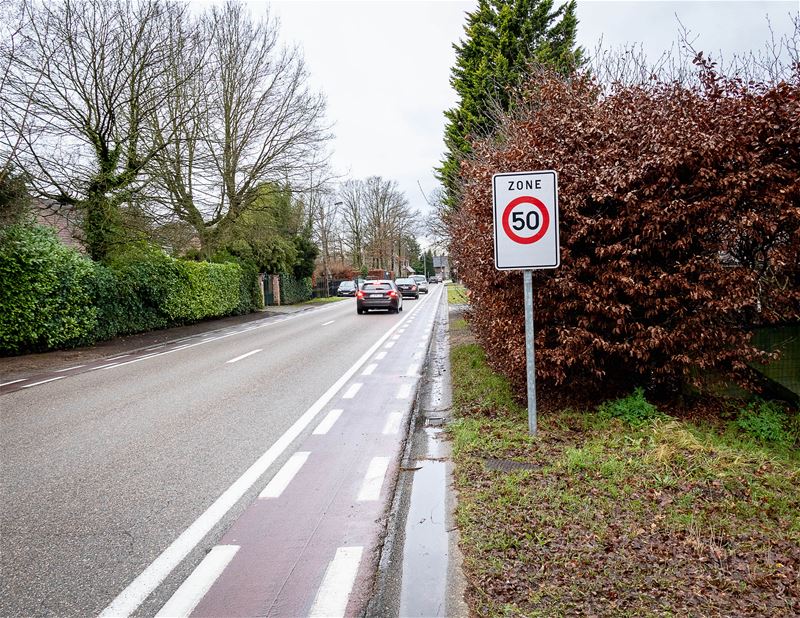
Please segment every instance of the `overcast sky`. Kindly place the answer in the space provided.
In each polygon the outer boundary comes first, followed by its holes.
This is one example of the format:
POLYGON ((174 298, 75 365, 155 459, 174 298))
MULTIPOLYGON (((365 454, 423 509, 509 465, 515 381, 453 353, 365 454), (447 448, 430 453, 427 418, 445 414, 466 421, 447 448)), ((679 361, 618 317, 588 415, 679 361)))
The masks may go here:
MULTIPOLYGON (((443 111, 454 105, 456 98, 448 83, 454 57, 452 45, 462 37, 465 12, 473 9, 477 2, 445 1, 280 1, 270 3, 272 13, 280 18, 282 40, 302 46, 313 84, 327 95, 329 120, 334 124, 333 162, 339 173, 356 178, 377 175, 397 180, 414 210, 428 211, 417 183, 428 193, 437 185, 432 171, 443 153, 443 111)), ((789 15, 798 13, 798 0, 762 2, 754 1, 578 1, 578 41, 588 51, 594 50, 601 36, 606 48, 641 42, 649 57, 657 57, 678 39, 678 19, 698 38, 694 48, 727 56, 762 47, 769 36, 768 15, 777 36, 792 30, 789 15)), ((265 3, 252 2, 254 13, 264 12, 265 3)))

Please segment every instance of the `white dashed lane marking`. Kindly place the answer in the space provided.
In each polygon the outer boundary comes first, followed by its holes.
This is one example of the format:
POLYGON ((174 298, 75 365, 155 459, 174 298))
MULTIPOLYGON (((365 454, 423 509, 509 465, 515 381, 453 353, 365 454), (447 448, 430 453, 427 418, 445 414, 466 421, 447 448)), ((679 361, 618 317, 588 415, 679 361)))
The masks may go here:
POLYGON ((372 375, 372 374, 377 367, 377 364, 371 364, 366 367, 362 373, 362 375, 372 375))
POLYGON ((411 384, 402 384, 399 388, 396 397, 398 399, 406 399, 410 396, 412 387, 411 384))
POLYGON ((356 547, 341 547, 337 549, 335 556, 328 566, 310 612, 309 618, 332 618, 344 616, 350 595, 359 567, 364 547, 356 547))
POLYGON ((184 617, 189 616, 233 558, 240 547, 235 545, 218 545, 213 548, 161 609, 155 618, 178 617, 184 617))
POLYGON ((44 380, 30 384, 22 386, 21 388, 29 388, 50 382, 52 382, 58 380, 64 379, 65 376, 58 376, 60 377, 56 377, 44 380))
POLYGON ((371 460, 357 497, 357 501, 361 502, 378 500, 389 463, 389 457, 374 457, 371 460))
POLYGON ((399 433, 401 421, 403 416, 402 412, 393 412, 388 415, 382 433, 385 435, 393 435, 399 433))
POLYGON ((262 351, 262 349, 257 349, 252 351, 251 351, 242 355, 227 361, 227 364, 229 364, 237 362, 243 359, 258 353, 262 351))
POLYGON ((355 397, 355 396, 362 387, 362 383, 353 383, 341 398, 346 399, 351 399, 355 397))
POLYGON ((288 486, 307 460, 311 452, 298 452, 292 455, 262 491, 259 495, 259 498, 278 498, 288 486))
POLYGON ((325 435, 332 427, 344 411, 341 409, 332 409, 313 431, 313 435, 325 435))
POLYGON ((66 368, 54 371, 56 372, 54 373, 61 373, 77 369, 82 368, 86 366, 85 364, 81 364, 83 365, 79 365, 66 368))

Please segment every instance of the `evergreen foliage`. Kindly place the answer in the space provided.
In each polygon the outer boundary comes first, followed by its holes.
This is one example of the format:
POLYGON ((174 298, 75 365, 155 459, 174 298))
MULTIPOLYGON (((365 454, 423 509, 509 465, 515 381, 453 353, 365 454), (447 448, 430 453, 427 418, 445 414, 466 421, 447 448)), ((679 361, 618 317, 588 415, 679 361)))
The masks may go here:
POLYGON ((456 107, 445 112, 446 119, 445 138, 446 154, 438 173, 445 187, 448 207, 453 210, 457 205, 460 160, 471 152, 470 139, 490 135, 497 125, 497 111, 508 111, 513 101, 515 88, 520 84, 531 63, 545 65, 565 75, 582 63, 582 50, 576 47, 576 1, 572 0, 554 9, 554 0, 479 0, 478 8, 467 15, 466 38, 455 46, 457 60, 451 72, 451 84, 460 97, 456 107))
POLYGON ((0 353, 16 353, 76 345, 90 339, 97 322, 97 311, 91 302, 93 263, 75 251, 61 244, 52 230, 41 226, 29 226, 17 224, 4 228, 0 234, 0 314, 0 353))
POLYGON ((193 262, 173 259, 157 248, 145 244, 131 245, 109 257, 105 263, 94 262, 62 244, 51 229, 40 226, 19 224, 5 227, 0 234, 0 331, 0 354, 15 354, 85 345, 109 338, 220 316, 251 311, 260 306, 256 268, 231 261, 225 263, 193 262))

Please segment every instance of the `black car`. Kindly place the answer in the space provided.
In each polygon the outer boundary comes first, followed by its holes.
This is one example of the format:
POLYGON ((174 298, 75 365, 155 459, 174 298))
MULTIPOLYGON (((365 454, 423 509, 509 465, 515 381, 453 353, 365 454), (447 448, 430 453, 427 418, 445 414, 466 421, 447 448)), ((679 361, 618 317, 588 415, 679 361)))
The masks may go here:
POLYGON ((346 296, 356 296, 357 289, 354 281, 348 281, 342 281, 339 285, 337 289, 337 296, 345 297, 346 296))
POLYGON ((358 291, 356 295, 357 307, 357 313, 362 314, 366 313, 371 309, 386 309, 391 313, 396 313, 402 310, 402 296, 399 292, 394 282, 390 280, 370 280, 363 283, 358 291))
POLYGON ((415 299, 419 299, 419 292, 417 284, 412 278, 399 278, 394 281, 397 287, 403 297, 410 297, 415 299))

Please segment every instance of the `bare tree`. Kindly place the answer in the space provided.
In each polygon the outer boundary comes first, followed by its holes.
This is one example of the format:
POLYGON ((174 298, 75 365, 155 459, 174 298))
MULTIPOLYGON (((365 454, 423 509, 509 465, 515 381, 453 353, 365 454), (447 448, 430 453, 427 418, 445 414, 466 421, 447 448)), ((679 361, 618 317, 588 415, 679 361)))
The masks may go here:
POLYGON ((132 199, 145 183, 142 171, 164 146, 152 139, 150 119, 172 95, 165 77, 173 50, 165 34, 185 12, 185 6, 160 0, 68 0, 40 4, 25 0, 20 5, 23 16, 18 52, 7 58, 9 69, 3 104, 8 105, 8 112, 3 116, 4 148, 13 148, 12 138, 20 141, 12 161, 26 172, 37 195, 80 208, 86 240, 91 256, 102 259, 113 247, 121 235, 120 205, 132 199))
POLYGON ((339 195, 342 201, 340 215, 342 219, 343 235, 352 260, 353 264, 359 268, 364 265, 365 219, 365 198, 362 180, 350 180, 345 182, 340 186, 339 195))
POLYGON ((400 272, 400 265, 404 234, 409 232, 413 218, 406 197, 399 189, 396 181, 388 180, 378 176, 372 176, 363 181, 363 188, 366 228, 366 248, 372 257, 375 266, 382 269, 400 272))
POLYGON ((298 49, 279 46, 277 22, 268 16, 255 22, 245 7, 238 2, 229 2, 221 7, 214 7, 204 23, 204 34, 208 43, 207 57, 203 71, 176 102, 193 120, 182 128, 180 141, 169 142, 170 129, 161 123, 157 130, 168 133, 163 140, 165 147, 154 168, 154 175, 168 197, 161 202, 178 218, 191 224, 197 232, 204 250, 210 251, 215 240, 261 197, 266 187, 291 185, 295 189, 305 187, 310 177, 309 171, 320 164, 320 154, 330 136, 322 123, 325 106, 324 97, 309 90, 304 63, 298 49))

